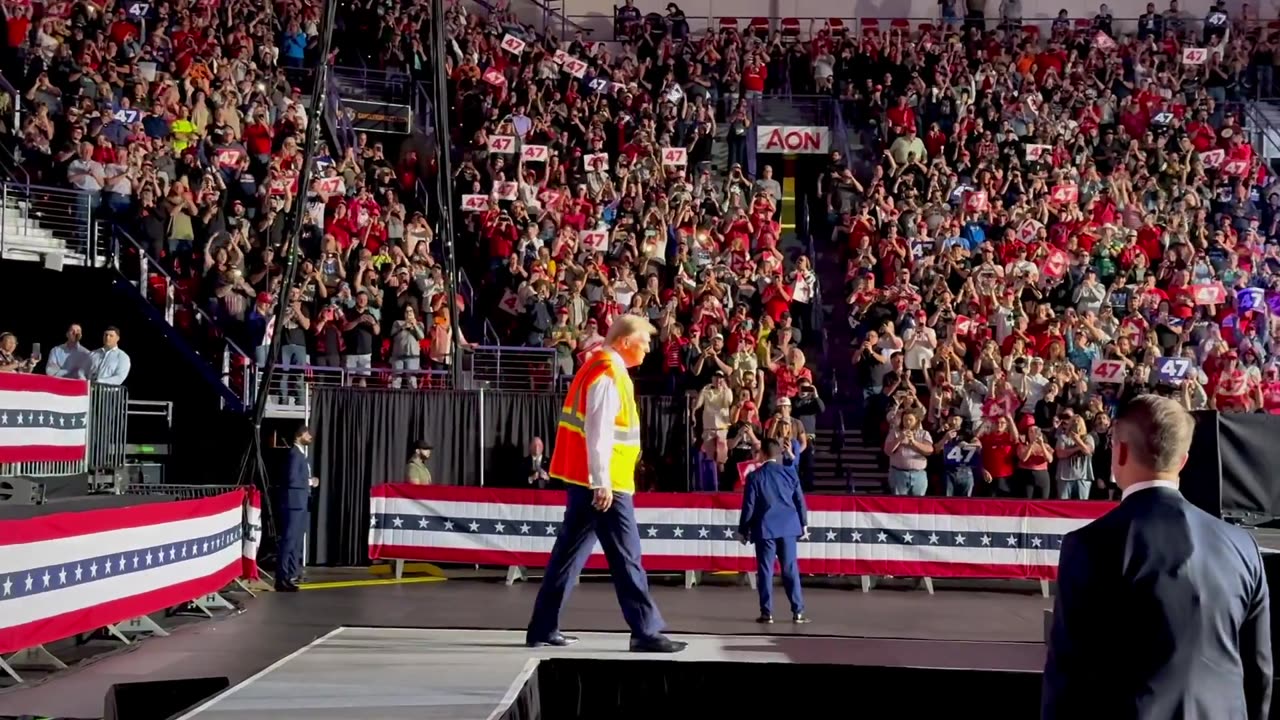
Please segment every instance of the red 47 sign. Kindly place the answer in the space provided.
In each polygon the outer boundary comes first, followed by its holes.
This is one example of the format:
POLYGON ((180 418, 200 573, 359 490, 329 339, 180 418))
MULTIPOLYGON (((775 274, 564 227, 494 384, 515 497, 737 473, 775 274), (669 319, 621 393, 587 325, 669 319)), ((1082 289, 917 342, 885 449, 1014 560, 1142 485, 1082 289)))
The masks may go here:
POLYGON ((589 171, 596 172, 600 172, 607 171, 609 166, 609 158, 607 153, 595 153, 584 155, 584 168, 589 171))
POLYGON ((554 54, 553 57, 554 62, 558 65, 563 65, 571 59, 571 56, 563 50, 557 49, 554 54))
POLYGON ((1078 202, 1078 187, 1072 183, 1054 186, 1051 191, 1051 198, 1052 202, 1062 204, 1069 204, 1078 202))
POLYGON ((1205 63, 1207 59, 1207 50, 1202 48, 1184 48, 1181 57, 1183 65, 1200 65, 1205 63))
POLYGON ((485 82, 496 87, 504 87, 508 83, 502 73, 495 68, 490 67, 483 73, 482 78, 485 82))
POLYGON ((518 56, 522 54, 526 46, 526 42, 512 35, 508 34, 504 36, 500 46, 505 50, 513 54, 518 56))
POLYGON ((965 199, 965 205, 966 209, 972 212, 981 212, 986 210, 988 206, 988 196, 986 191, 977 191, 966 194, 965 199))
POLYGON ((488 137, 488 151, 496 153, 513 153, 515 146, 514 136, 497 135, 488 137))
POLYGON ((1248 168, 1248 162, 1240 159, 1233 159, 1225 164, 1223 168, 1223 173, 1227 175, 1239 176, 1243 176, 1246 172, 1248 168))
POLYGON ((537 162, 545 162, 549 154, 547 146, 543 145, 525 145, 522 150, 522 159, 526 161, 537 162))
POLYGON ((678 147, 669 147, 662 150, 662 165, 683 166, 687 165, 687 149, 678 147))
POLYGON ((514 201, 517 196, 517 191, 518 187, 516 182, 510 181, 505 181, 494 184, 494 192, 500 200, 507 201, 514 201))
POLYGON ((489 196, 481 194, 465 194, 462 199, 462 210, 466 212, 474 212, 485 211, 488 206, 489 196))
POLYGON ((582 78, 585 74, 587 67, 587 63, 572 57, 568 57, 570 58, 564 63, 563 68, 568 73, 577 78, 582 78))
POLYGON ((1226 298, 1226 291, 1220 284, 1212 283, 1197 284, 1192 286, 1191 291, 1193 299, 1197 305, 1216 305, 1225 302, 1226 298))
POLYGON ((563 194, 557 190, 546 189, 540 192, 537 197, 540 204, 545 208, 553 208, 558 206, 563 194))
POLYGON ((1069 259, 1066 253, 1062 250, 1058 248, 1052 248, 1042 262, 1040 269, 1042 274, 1047 277, 1054 278, 1060 278, 1064 276, 1068 268, 1069 259))
POLYGON ((958 336, 968 336, 972 329, 972 320, 968 316, 962 315, 957 315, 955 318, 955 334, 958 336))
POLYGON ((1090 378, 1093 382, 1123 384, 1124 380, 1124 364, 1118 360, 1096 358, 1093 362, 1091 369, 1090 378))

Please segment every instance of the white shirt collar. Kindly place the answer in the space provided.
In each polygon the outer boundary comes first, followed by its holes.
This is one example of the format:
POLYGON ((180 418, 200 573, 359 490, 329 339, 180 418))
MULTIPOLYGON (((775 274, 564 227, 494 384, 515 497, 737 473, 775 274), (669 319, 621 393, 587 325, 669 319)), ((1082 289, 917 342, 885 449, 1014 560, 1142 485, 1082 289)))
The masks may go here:
POLYGON ((1167 480, 1151 480, 1149 481, 1144 481, 1132 484, 1123 490, 1121 499, 1122 501, 1137 492, 1151 488, 1165 488, 1178 490, 1178 483, 1167 480))

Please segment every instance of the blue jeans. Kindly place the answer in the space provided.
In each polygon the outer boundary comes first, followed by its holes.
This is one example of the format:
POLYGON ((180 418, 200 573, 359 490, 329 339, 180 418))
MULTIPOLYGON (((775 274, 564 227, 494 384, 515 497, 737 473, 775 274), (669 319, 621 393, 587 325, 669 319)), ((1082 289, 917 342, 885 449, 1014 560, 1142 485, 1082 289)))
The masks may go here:
MULTIPOLYGON (((305 345, 285 344, 281 346, 281 364, 286 368, 300 368, 309 365, 309 358, 305 345)), ((298 369, 296 395, 301 401, 304 396, 304 381, 300 369, 298 369)), ((284 372, 282 379, 282 395, 289 396, 290 373, 284 372)))
POLYGON ((946 472, 945 495, 950 496, 968 497, 972 496, 974 485, 974 476, 972 468, 963 466, 949 468, 946 472))
POLYGON ((406 356, 392 358, 392 366, 393 370, 402 371, 412 371, 410 372, 398 372, 393 375, 391 386, 393 388, 401 388, 402 377, 407 380, 408 387, 413 388, 418 388, 418 378, 415 373, 420 369, 421 357, 411 357, 406 356))
POLYGON ((1071 480, 1060 480, 1060 499, 1065 500, 1089 500, 1092 482, 1086 479, 1073 479, 1071 480))
POLYGON ((898 496, 925 496, 927 489, 927 473, 923 470, 906 470, 895 468, 889 468, 889 482, 891 493, 898 496))

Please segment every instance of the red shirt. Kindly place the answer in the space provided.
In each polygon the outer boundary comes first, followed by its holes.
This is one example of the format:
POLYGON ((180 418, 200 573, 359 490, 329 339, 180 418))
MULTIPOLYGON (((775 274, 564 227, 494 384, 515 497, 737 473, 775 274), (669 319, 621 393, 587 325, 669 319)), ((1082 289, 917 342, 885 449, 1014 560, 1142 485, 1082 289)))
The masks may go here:
POLYGON ((745 90, 749 92, 763 92, 767 75, 767 68, 762 64, 755 64, 746 67, 743 74, 743 85, 745 90))
POLYGON ((1014 439, 1008 433, 991 432, 981 436, 980 440, 982 447, 982 465, 984 470, 994 478, 1010 477, 1014 474, 1015 452, 1014 439))

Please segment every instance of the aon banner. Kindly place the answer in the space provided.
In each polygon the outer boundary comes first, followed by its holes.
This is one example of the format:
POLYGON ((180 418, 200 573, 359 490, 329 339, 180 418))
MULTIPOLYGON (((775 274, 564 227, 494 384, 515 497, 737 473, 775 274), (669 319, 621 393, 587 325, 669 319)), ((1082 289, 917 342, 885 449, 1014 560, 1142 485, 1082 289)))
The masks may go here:
POLYGON ((827 154, 830 149, 830 129, 825 127, 801 126, 758 126, 757 153, 806 154, 827 154))

